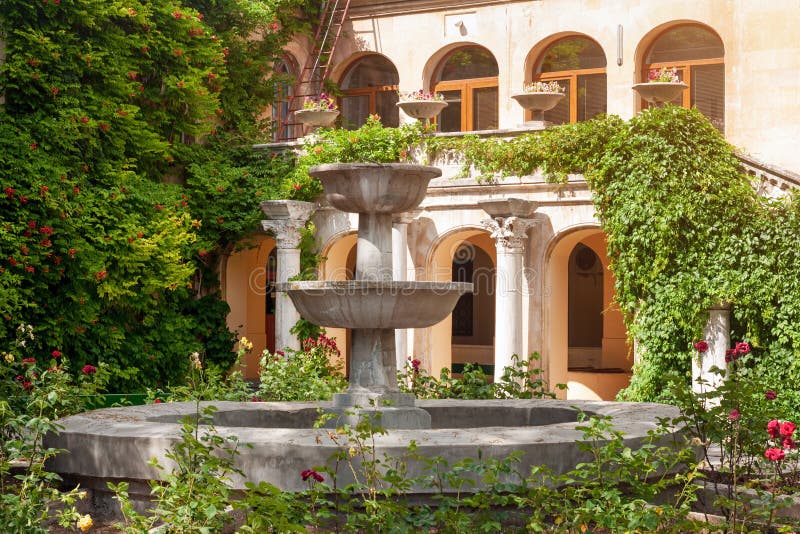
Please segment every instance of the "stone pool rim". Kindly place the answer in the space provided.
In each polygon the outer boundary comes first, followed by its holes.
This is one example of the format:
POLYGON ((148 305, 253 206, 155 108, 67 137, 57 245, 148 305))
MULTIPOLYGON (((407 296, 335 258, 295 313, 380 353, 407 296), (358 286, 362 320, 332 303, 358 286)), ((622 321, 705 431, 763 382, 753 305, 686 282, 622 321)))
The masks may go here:
MULTIPOLYGON (((45 436, 45 446, 67 449, 48 464, 48 468, 73 481, 155 480, 160 474, 147 463, 153 456, 164 466, 172 465, 164 454, 179 438, 180 424, 172 421, 197 413, 194 401, 94 410, 59 420, 64 429, 59 434, 45 436)), ((516 451, 523 451, 520 472, 530 472, 530 465, 546 465, 556 473, 566 472, 587 458, 576 447, 583 433, 575 428, 577 422, 564 422, 539 426, 490 426, 466 428, 437 428, 421 430, 392 430, 375 438, 377 454, 403 455, 412 439, 417 443, 419 455, 428 456, 443 456, 450 464, 466 457, 503 458, 516 451)), ((250 444, 253 448, 241 448, 235 464, 245 473, 245 477, 235 476, 231 480, 233 489, 243 489, 245 481, 266 481, 288 491, 302 491, 308 488, 299 475, 302 470, 322 465, 338 449, 328 436, 328 429, 298 428, 264 428, 216 425, 217 431, 223 435, 237 436, 240 442, 250 444)), ((521 400, 418 400, 419 408, 477 411, 500 408, 519 409, 575 408, 590 414, 609 417, 614 428, 624 433, 626 444, 634 447, 646 437, 648 432, 657 428, 659 418, 676 417, 679 410, 671 406, 649 403, 628 403, 603 401, 521 400)), ((217 409, 217 413, 279 411, 289 415, 298 410, 332 407, 330 402, 246 402, 212 401, 200 403, 201 408, 213 404, 217 409)))

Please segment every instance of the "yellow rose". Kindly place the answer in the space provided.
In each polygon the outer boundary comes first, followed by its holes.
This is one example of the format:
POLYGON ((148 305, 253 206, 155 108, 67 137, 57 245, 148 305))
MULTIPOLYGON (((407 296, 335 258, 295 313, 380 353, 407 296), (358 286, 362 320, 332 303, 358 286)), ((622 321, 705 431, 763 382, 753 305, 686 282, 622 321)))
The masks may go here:
POLYGON ((5 361, 8 363, 13 363, 15 358, 14 359, 14 355, 9 353, 4 353, 5 355, 5 361))
POLYGON ((91 529, 93 525, 92 517, 88 514, 85 515, 80 517, 77 522, 77 526, 81 531, 85 532, 91 529))

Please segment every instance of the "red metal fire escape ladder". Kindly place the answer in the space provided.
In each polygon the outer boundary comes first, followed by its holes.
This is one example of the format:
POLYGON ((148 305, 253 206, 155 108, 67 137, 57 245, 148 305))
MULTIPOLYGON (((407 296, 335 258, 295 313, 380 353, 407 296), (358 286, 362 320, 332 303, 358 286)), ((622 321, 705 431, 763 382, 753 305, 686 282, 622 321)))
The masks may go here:
POLYGON ((298 75, 289 97, 287 111, 283 117, 276 136, 276 141, 287 141, 303 136, 303 125, 294 121, 293 111, 301 108, 306 97, 317 97, 322 91, 325 81, 329 78, 331 66, 337 43, 341 35, 344 22, 347 16, 351 0, 326 0, 322 2, 320 20, 314 37, 312 49, 306 59, 305 65, 298 75))

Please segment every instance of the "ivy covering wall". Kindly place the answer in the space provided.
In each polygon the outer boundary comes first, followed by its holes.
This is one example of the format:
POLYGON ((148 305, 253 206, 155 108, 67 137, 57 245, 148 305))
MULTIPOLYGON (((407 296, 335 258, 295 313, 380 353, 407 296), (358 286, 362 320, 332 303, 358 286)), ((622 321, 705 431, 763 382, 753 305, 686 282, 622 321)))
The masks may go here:
POLYGON ((272 78, 271 66, 290 37, 309 28, 317 3, 303 0, 140 1, 136 0, 0 0, 0 38, 5 44, 0 81, 4 101, 0 109, 0 350, 47 362, 53 349, 69 356, 75 369, 102 361, 111 366, 112 388, 130 391, 182 381, 190 353, 199 350, 208 363, 230 366, 234 336, 225 325, 227 306, 220 298, 216 272, 223 257, 258 227, 260 199, 305 194, 288 184, 292 160, 251 153, 250 144, 270 139, 262 117, 280 80, 272 78), (21 323, 34 327, 35 337, 18 346, 14 333, 21 323))
POLYGON ((636 366, 631 385, 620 397, 633 400, 664 400, 669 376, 677 372, 688 380, 693 356, 692 343, 700 338, 709 307, 720 302, 732 304, 733 338, 751 342, 761 362, 747 372, 760 374, 768 385, 782 388, 786 402, 799 405, 800 367, 797 356, 800 345, 800 214, 796 193, 777 201, 759 196, 740 169, 734 150, 699 112, 671 106, 645 111, 627 122, 614 117, 552 128, 539 134, 521 136, 508 141, 470 137, 463 139, 427 139, 428 151, 457 150, 464 153, 467 163, 488 179, 525 175, 541 168, 551 182, 563 182, 570 173, 583 174, 592 190, 598 218, 607 237, 610 267, 616 278, 616 304, 624 313, 630 335, 636 337, 642 349, 642 362, 636 366))

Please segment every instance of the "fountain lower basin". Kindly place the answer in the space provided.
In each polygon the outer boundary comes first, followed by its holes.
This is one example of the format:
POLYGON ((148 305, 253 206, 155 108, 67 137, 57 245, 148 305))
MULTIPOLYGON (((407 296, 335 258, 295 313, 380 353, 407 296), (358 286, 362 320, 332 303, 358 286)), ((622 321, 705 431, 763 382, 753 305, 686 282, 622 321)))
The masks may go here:
POLYGON ((357 329, 422 328, 436 324, 448 316, 461 295, 472 290, 472 283, 448 282, 401 282, 356 280, 352 281, 300 281, 277 284, 277 291, 286 291, 300 314, 310 321, 321 326, 357 329))
MULTIPOLYGON (((635 447, 647 438, 647 432, 656 428, 659 418, 678 416, 677 408, 660 404, 589 401, 545 400, 418 400, 416 405, 431 414, 431 429, 396 430, 374 437, 377 455, 402 456, 412 440, 416 442, 419 454, 428 458, 441 456, 451 464, 465 458, 504 458, 517 450, 523 453, 519 467, 520 473, 529 473, 532 465, 546 465, 556 473, 565 473, 588 458, 578 447, 583 433, 576 429, 579 411, 609 417, 614 428, 624 433, 627 445, 635 447)), ((72 416, 58 421, 64 427, 60 434, 45 436, 45 446, 68 450, 51 460, 48 467, 71 482, 80 482, 83 488, 95 489, 97 499, 111 498, 105 482, 136 481, 144 488, 143 481, 159 479, 159 472, 147 463, 153 456, 169 469, 172 465, 164 453, 179 440, 180 418, 196 415, 195 403, 185 402, 97 410, 72 416)), ((252 445, 236 458, 237 465, 245 475, 232 478, 234 489, 243 489, 246 481, 266 481, 286 491, 301 491, 308 488, 299 475, 302 470, 327 464, 330 456, 338 450, 328 436, 328 430, 311 427, 320 409, 331 409, 331 402, 264 403, 212 402, 218 409, 215 418, 216 429, 221 435, 237 436, 241 442, 252 445)), ((409 461, 409 477, 424 474, 424 463, 409 461)), ((350 475, 345 466, 340 466, 339 484, 348 484, 350 475)))

